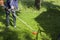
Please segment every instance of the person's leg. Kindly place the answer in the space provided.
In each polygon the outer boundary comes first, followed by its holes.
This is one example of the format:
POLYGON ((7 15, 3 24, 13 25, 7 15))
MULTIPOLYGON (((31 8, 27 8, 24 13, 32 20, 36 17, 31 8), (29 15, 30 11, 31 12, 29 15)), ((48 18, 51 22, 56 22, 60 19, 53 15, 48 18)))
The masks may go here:
POLYGON ((10 24, 9 19, 10 10, 8 9, 6 9, 6 23, 7 25, 5 26, 9 27, 9 22, 10 24))
POLYGON ((16 13, 14 9, 12 9, 12 13, 13 19, 14 27, 16 27, 16 13))

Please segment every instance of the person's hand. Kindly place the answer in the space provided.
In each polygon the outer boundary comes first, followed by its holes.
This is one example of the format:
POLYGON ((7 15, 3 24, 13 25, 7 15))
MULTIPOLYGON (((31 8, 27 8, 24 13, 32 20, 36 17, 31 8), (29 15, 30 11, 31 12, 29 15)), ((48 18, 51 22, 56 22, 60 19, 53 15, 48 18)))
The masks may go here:
POLYGON ((14 9, 14 6, 11 6, 11 9, 14 9))

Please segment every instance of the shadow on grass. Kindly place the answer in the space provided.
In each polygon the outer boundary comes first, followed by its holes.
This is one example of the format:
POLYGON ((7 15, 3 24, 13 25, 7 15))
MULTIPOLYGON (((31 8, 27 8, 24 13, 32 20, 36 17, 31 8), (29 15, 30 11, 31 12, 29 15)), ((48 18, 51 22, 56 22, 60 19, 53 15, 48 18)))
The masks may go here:
POLYGON ((35 0, 20 0, 23 6, 27 6, 29 8, 30 7, 34 7, 34 4, 35 0))
POLYGON ((60 33, 60 10, 57 9, 60 9, 60 6, 52 4, 53 3, 46 2, 41 3, 44 4, 42 6, 48 9, 46 10, 48 11, 43 12, 35 18, 35 19, 40 26, 44 29, 46 34, 50 34, 52 39, 53 40, 57 40, 57 37, 60 33))
POLYGON ((20 40, 33 40, 31 34, 30 36, 30 32, 28 32, 24 31, 24 33, 23 31, 21 35, 23 35, 21 37, 23 38, 20 40))
POLYGON ((31 33, 25 30, 26 31, 22 31, 23 29, 22 30, 18 30, 18 32, 16 28, 13 30, 9 29, 11 28, 0 27, 0 40, 33 40, 31 35, 29 34, 31 33))
MULTIPOLYGON (((5 18, 5 13, 4 9, 2 9, 1 5, 0 8, 0 22, 4 24, 6 24, 5 20, 4 16, 5 18)), ((1 26, 1 25, 0 24, 0 26, 1 26)))
MULTIPOLYGON (((18 30, 20 31, 11 30, 10 28, 6 28, 0 27, 0 31, 1 29, 0 34, 0 40, 33 40, 30 34, 29 33, 29 32, 18 30)), ((17 30, 17 29, 16 28, 16 30, 17 30)))
POLYGON ((16 32, 11 30, 7 28, 5 28, 4 31, 0 32, 0 40, 19 40, 18 37, 18 36, 16 32))

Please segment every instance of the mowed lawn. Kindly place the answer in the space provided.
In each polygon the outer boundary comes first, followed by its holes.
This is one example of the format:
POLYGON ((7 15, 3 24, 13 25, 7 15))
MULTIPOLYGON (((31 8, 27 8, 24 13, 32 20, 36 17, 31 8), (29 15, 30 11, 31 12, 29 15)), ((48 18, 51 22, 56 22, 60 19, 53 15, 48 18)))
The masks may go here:
POLYGON ((13 21, 11 13, 10 16, 10 28, 6 28, 6 16, 5 11, 1 9, 1 6, 0 9, 0 40, 32 40, 36 39, 36 35, 33 34, 33 32, 40 30, 41 31, 37 33, 39 33, 37 37, 38 37, 38 40, 57 40, 58 36, 60 33, 60 1, 58 0, 43 0, 40 10, 37 10, 34 6, 34 0, 19 0, 19 7, 20 11, 16 13, 17 15, 16 26, 18 27, 14 28, 13 25, 13 21), (18 19, 18 17, 19 17, 19 18, 18 19), (41 29, 39 29, 39 28, 40 28, 41 29))

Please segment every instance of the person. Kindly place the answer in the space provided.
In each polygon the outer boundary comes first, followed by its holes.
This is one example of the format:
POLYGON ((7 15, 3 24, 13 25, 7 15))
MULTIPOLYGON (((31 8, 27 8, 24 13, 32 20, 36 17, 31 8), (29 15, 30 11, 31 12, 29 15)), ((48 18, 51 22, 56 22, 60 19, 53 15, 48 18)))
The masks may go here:
POLYGON ((9 25, 10 21, 9 18, 10 12, 12 12, 13 20, 13 24, 15 28, 16 26, 16 9, 18 9, 18 0, 6 0, 5 5, 6 17, 6 21, 7 25, 5 26, 10 27, 9 25))

